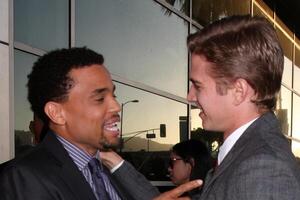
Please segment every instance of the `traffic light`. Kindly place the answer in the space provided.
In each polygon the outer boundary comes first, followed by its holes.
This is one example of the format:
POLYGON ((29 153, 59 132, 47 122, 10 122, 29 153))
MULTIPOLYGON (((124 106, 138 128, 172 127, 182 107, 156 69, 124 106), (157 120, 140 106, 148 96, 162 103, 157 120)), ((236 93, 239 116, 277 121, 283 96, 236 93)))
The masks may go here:
POLYGON ((160 137, 166 137, 166 125, 164 124, 160 124, 160 137))

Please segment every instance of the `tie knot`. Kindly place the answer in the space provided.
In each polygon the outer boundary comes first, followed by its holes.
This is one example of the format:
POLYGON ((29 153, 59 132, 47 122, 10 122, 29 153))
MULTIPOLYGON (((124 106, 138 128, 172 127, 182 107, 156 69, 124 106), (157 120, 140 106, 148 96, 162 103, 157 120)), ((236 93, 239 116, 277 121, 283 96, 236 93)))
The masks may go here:
POLYGON ((98 159, 94 158, 93 158, 89 161, 88 166, 92 174, 102 171, 101 170, 100 164, 98 159))

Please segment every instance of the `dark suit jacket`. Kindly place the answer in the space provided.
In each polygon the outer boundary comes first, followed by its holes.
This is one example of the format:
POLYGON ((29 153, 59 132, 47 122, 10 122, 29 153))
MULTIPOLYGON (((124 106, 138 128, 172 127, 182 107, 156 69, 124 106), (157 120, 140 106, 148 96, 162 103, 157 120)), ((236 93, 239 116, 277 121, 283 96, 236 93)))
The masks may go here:
MULTIPOLYGON (((49 132, 41 144, 36 147, 32 152, 22 158, 13 160, 5 167, 0 176, 0 200, 96 200, 93 192, 90 186, 62 145, 53 133, 49 132)), ((122 199, 132 199, 123 188, 119 188, 115 185, 117 191, 122 199)), ((112 181, 113 185, 115 182, 113 179, 112 181)))
POLYGON ((273 113, 269 112, 259 118, 252 124, 245 131, 232 148, 213 174, 209 173, 206 178, 205 184, 200 197, 196 196, 192 199, 211 200, 296 200, 300 200, 300 169, 290 149, 290 146, 287 140, 280 130, 278 121, 273 113))
POLYGON ((152 186, 150 182, 146 179, 144 175, 137 171, 129 162, 125 161, 124 162, 112 175, 116 181, 117 179, 118 181, 118 185, 123 188, 124 188, 125 191, 129 192, 132 198, 132 200, 150 200, 159 195, 160 193, 156 187, 152 186))

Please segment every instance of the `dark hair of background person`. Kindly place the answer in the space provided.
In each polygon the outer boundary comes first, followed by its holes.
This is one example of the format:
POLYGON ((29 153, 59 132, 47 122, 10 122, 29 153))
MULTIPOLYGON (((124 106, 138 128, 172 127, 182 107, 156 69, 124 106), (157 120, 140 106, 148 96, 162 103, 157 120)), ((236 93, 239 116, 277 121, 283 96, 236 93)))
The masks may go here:
POLYGON ((28 99, 31 105, 32 111, 46 124, 48 124, 48 118, 44 112, 44 107, 46 103, 50 101, 61 102, 65 101, 68 97, 68 92, 74 85, 73 81, 69 74, 72 69, 76 69, 86 67, 95 64, 103 65, 104 59, 102 55, 90 50, 85 47, 80 48, 61 49, 50 52, 40 58, 34 63, 32 71, 28 76, 28 81, 27 85, 28 89, 28 99))
POLYGON ((283 52, 276 34, 273 27, 265 18, 261 17, 246 15, 248 16, 234 16, 222 19, 208 26, 209 27, 189 36, 187 41, 189 50, 192 54, 201 55, 205 57, 207 61, 213 63, 212 67, 209 69, 209 73, 216 81, 217 85, 216 89, 219 94, 226 94, 227 90, 234 81, 240 78, 245 79, 254 90, 257 96, 252 102, 256 104, 262 113, 269 110, 274 110, 276 107, 276 96, 280 89, 283 69, 283 52))
POLYGON ((171 151, 182 158, 184 162, 190 163, 192 167, 190 178, 190 180, 193 180, 200 179, 204 181, 207 173, 213 166, 213 160, 209 151, 206 145, 201 141, 192 139, 190 140, 184 141, 176 144, 172 147, 171 151))

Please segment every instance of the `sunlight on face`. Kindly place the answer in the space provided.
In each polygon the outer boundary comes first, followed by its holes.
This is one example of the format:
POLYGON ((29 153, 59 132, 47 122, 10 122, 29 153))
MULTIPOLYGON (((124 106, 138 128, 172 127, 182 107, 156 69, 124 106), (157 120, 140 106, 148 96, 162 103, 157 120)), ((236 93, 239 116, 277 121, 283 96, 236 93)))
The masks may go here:
POLYGON ((69 73, 74 82, 74 87, 70 89, 67 102, 62 103, 65 115, 66 122, 65 126, 64 135, 71 141, 91 154, 98 149, 103 149, 119 146, 119 130, 117 124, 120 120, 118 112, 120 111, 120 106, 115 99, 114 91, 115 89, 110 76, 104 66, 96 65, 92 65, 84 68, 74 69, 69 73))

